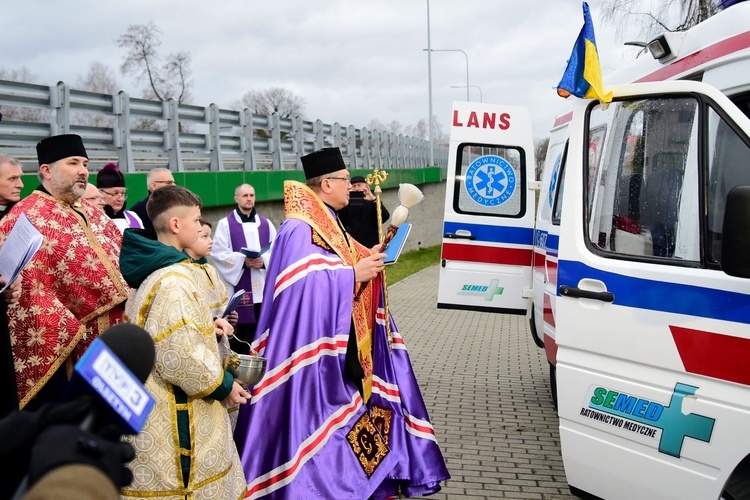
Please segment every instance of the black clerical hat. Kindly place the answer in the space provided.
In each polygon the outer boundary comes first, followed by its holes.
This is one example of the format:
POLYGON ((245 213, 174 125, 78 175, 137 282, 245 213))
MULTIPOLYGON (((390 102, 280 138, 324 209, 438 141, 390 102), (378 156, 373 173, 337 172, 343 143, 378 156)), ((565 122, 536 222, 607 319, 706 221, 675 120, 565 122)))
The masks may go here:
POLYGON ((117 164, 111 162, 106 164, 105 164, 97 174, 96 183, 97 188, 102 188, 125 187, 125 182, 123 174, 119 170, 117 164))
POLYGON ((71 134, 66 134, 49 137, 43 140, 36 145, 39 165, 50 164, 61 159, 76 156, 80 156, 88 158, 82 139, 79 135, 71 134))
POLYGON ((308 180, 316 177, 346 169, 343 157, 338 146, 331 148, 325 148, 306 155, 300 158, 302 163, 306 179, 308 180))

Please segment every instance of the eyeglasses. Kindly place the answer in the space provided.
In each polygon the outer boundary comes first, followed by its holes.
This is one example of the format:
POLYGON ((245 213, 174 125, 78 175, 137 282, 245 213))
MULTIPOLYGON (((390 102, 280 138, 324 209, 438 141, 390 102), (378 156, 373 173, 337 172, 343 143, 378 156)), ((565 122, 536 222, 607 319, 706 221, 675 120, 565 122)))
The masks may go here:
POLYGON ((347 182, 347 184, 351 184, 351 178, 349 177, 327 177, 323 180, 327 179, 336 180, 342 180, 347 182))
POLYGON ((110 196, 115 197, 123 197, 124 200, 127 200, 128 196, 127 192, 110 192, 103 189, 100 189, 100 193, 101 192, 110 196))
POLYGON ((90 203, 97 204, 100 202, 104 202, 104 198, 99 196, 93 196, 91 197, 86 197, 82 199, 84 199, 90 202, 90 203))
POLYGON ((156 184, 175 185, 176 184, 174 180, 166 180, 162 181, 160 180, 157 180, 152 182, 156 184))

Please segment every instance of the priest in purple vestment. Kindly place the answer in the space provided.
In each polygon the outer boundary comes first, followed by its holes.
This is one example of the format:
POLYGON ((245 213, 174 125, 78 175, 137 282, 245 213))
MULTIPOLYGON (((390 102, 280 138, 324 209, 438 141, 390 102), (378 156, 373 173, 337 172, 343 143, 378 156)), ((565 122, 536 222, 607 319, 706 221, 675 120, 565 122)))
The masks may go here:
POLYGON ((269 220, 258 213, 255 207, 255 188, 249 184, 244 183, 236 187, 234 199, 238 206, 228 215, 217 223, 211 256, 230 297, 240 288, 245 291, 236 310, 238 314, 238 323, 235 329, 235 336, 243 342, 230 338, 230 346, 236 353, 249 354, 248 342, 254 338, 262 303, 267 268, 271 254, 270 248, 276 234, 275 226, 269 220))
POLYGON ((384 254, 366 249, 345 233, 335 212, 348 203, 349 173, 338 148, 327 148, 302 157, 307 183, 285 182, 285 219, 274 242, 254 348, 269 361, 263 379, 252 389, 252 400, 240 412, 235 436, 248 483, 248 498, 380 499, 399 494, 406 496, 428 495, 440 491, 440 482, 450 479, 401 337, 391 322, 391 339, 387 336, 382 301, 382 285, 379 278, 384 254))

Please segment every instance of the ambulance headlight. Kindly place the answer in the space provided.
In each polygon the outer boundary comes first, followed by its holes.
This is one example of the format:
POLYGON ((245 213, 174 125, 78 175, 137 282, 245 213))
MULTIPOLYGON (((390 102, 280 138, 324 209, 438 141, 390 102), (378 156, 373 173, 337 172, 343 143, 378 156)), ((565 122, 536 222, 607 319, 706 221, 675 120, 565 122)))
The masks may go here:
POLYGON ((665 36, 662 35, 648 43, 647 47, 652 56, 657 60, 665 58, 671 54, 671 50, 665 36))

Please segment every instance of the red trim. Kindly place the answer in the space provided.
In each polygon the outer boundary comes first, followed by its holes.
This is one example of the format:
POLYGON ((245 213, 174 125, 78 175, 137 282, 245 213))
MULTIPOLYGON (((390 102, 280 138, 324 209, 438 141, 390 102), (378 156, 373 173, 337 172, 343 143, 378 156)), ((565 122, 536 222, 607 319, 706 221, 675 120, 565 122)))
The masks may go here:
POLYGON ((688 71, 713 60, 717 59, 750 47, 750 32, 744 32, 721 41, 688 55, 636 81, 637 82, 644 82, 661 81, 666 80, 684 72, 688 71))
POLYGON ((475 262, 523 266, 531 266, 533 250, 530 248, 517 248, 495 247, 480 245, 471 245, 448 243, 443 243, 442 252, 442 258, 448 260, 475 262))
POLYGON ((750 386, 750 368, 748 364, 750 357, 750 339, 743 338, 717 333, 691 329, 670 325, 670 329, 683 364, 687 372, 697 374, 750 386))
POLYGON ((310 443, 297 454, 297 458, 292 466, 267 479, 257 484, 247 491, 245 497, 248 497, 260 490, 264 489, 295 473, 298 468, 303 465, 303 461, 308 461, 306 455, 322 442, 328 440, 333 427, 345 420, 349 419, 352 414, 356 412, 359 407, 360 398, 358 395, 349 409, 328 423, 323 432, 315 440, 310 443))
POLYGON ((557 284, 558 268, 558 261, 547 258, 546 262, 547 270, 546 277, 548 282, 552 283, 557 284))
POLYGON ((545 291, 544 295, 543 310, 543 318, 544 322, 549 324, 551 327, 555 328, 556 326, 553 309, 552 308, 550 296, 545 291))
POLYGON ((347 340, 331 340, 320 344, 314 349, 300 354, 294 358, 281 370, 272 376, 264 380, 253 388, 252 395, 255 397, 269 386, 285 376, 297 365, 303 361, 317 356, 324 351, 336 351, 340 348, 346 348, 347 344, 347 340))
POLYGON ((430 427, 419 424, 415 422, 407 415, 405 415, 405 423, 410 427, 418 431, 428 434, 434 435, 434 428, 430 427))
POLYGON ((381 392, 391 396, 400 398, 400 392, 397 386, 395 389, 389 388, 379 382, 377 379, 373 378, 372 384, 373 386, 379 388, 381 392))
POLYGON ((339 267, 345 264, 340 261, 335 263, 330 260, 323 258, 313 258, 302 263, 287 273, 278 280, 273 291, 276 291, 285 283, 293 278, 299 273, 306 270, 311 266, 321 264, 326 264, 331 267, 339 267))
POLYGON ((547 359, 552 365, 556 365, 557 354, 558 350, 558 346, 555 340, 550 337, 551 336, 544 334, 544 346, 547 359))
POLYGON ((552 128, 554 129, 555 128, 571 121, 572 120, 573 112, 571 111, 563 115, 558 116, 555 120, 552 128))

